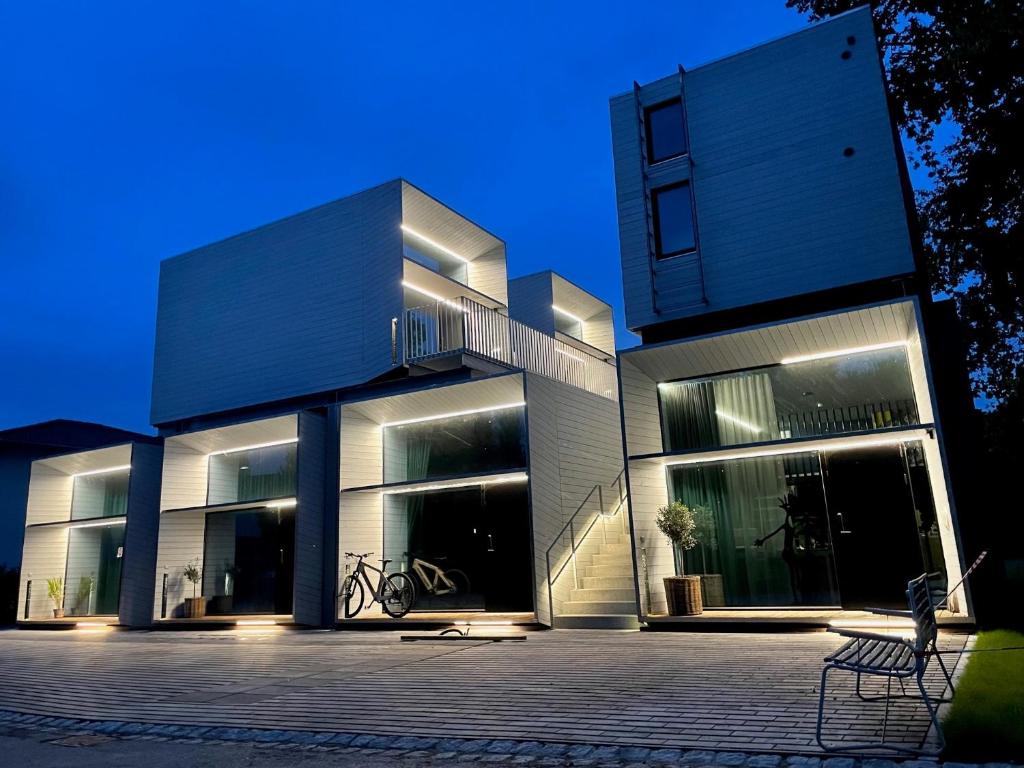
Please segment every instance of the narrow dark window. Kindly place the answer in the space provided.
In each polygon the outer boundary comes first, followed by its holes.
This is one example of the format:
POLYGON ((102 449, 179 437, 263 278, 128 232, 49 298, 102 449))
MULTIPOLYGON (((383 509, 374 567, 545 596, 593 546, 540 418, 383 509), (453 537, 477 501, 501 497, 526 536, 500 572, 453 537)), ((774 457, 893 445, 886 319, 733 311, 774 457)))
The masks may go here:
POLYGON ((655 189, 651 193, 653 210, 656 256, 660 259, 695 251, 696 245, 693 222, 693 211, 690 185, 687 180, 680 183, 655 189))
POLYGON ((648 163, 653 164, 682 155, 687 151, 683 118, 683 109, 681 99, 678 98, 645 108, 644 119, 646 134, 648 163))

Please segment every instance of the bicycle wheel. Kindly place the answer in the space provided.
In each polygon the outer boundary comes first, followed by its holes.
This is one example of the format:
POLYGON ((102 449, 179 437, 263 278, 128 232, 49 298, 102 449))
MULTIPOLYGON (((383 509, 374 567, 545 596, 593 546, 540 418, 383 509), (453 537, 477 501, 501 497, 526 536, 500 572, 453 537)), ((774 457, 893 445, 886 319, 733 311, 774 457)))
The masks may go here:
POLYGON ((406 573, 395 573, 387 576, 383 591, 381 603, 384 610, 388 615, 394 618, 402 618, 414 605, 416 592, 413 580, 406 573))
POLYGON ((454 589, 450 594, 464 595, 469 593, 470 587, 470 582, 468 576, 462 571, 458 569, 451 569, 444 572, 445 577, 455 585, 454 589))
POLYGON ((364 592, 361 582, 355 577, 350 575, 346 577, 343 583, 339 594, 342 604, 342 610, 345 618, 351 618, 357 615, 363 606, 364 592))

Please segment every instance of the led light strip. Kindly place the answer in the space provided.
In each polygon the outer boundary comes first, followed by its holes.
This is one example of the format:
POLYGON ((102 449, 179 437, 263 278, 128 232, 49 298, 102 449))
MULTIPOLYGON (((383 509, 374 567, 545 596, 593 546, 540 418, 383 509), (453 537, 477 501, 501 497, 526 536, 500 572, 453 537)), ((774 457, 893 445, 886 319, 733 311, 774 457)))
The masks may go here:
POLYGON ((277 622, 274 620, 246 620, 244 619, 235 621, 235 626, 240 627, 264 627, 277 626, 277 622))
POLYGON ((857 354, 867 352, 901 347, 905 347, 908 342, 904 340, 899 341, 882 343, 838 350, 787 357, 780 360, 781 365, 785 365, 857 354))
POLYGON ((294 497, 289 499, 283 499, 279 501, 265 504, 266 509, 278 509, 291 508, 297 506, 297 501, 294 497))
POLYGON ((575 321, 580 323, 582 325, 585 321, 580 317, 558 306, 559 305, 552 304, 552 309, 557 312, 575 321))
POLYGON ((525 406, 525 401, 519 401, 499 405, 429 416, 380 424, 383 427, 393 427, 458 417, 462 416, 521 407, 525 406))
POLYGON ((401 226, 402 231, 410 235, 428 245, 458 260, 468 264, 470 260, 460 255, 431 239, 414 230, 403 223, 401 226))
POLYGON ((901 436, 880 438, 868 437, 837 442, 843 438, 833 438, 822 441, 813 441, 802 444, 794 444, 776 448, 746 452, 739 452, 666 461, 664 467, 717 462, 748 458, 758 458, 819 451, 835 451, 892 445, 924 439, 924 435, 915 431, 901 436))
POLYGON ((269 442, 216 451, 209 453, 208 456, 223 455, 257 449, 282 445, 293 444, 298 442, 298 437, 288 439, 269 442))
POLYGON ((82 477, 123 471, 127 471, 131 469, 131 464, 123 465, 107 468, 77 473, 73 473, 72 477, 82 477))
POLYGON ((85 521, 76 523, 75 521, 69 521, 66 527, 71 528, 111 527, 119 525, 123 525, 127 522, 122 516, 120 519, 110 520, 105 520, 85 521))
POLYGON ((456 480, 449 483, 443 483, 424 485, 417 485, 380 491, 384 495, 398 495, 423 492, 427 491, 453 489, 518 483, 528 481, 528 473, 515 473, 497 479, 473 481, 456 480))
POLYGON ((406 280, 401 281, 402 286, 421 294, 439 303, 442 303, 466 314, 470 311, 451 299, 447 299, 437 294, 422 288, 406 280))

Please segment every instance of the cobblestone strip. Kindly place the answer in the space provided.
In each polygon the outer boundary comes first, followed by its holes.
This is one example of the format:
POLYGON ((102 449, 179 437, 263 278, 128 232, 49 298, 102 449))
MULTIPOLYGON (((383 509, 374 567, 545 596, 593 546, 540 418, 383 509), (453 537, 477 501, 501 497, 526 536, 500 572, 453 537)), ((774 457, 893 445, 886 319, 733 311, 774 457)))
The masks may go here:
MULTIPOLYGON (((192 744, 243 743, 263 748, 290 749, 370 755, 441 763, 478 763, 482 765, 529 765, 553 768, 584 766, 604 767, 680 766, 684 768, 938 768, 976 768, 971 764, 918 760, 865 759, 850 757, 819 757, 799 755, 578 744, 502 739, 456 739, 329 732, 165 725, 109 720, 95 721, 32 715, 0 710, 0 734, 23 735, 27 732, 47 732, 55 738, 72 734, 97 734, 113 738, 164 742, 173 741, 192 744)), ((984 768, 1015 768, 1012 764, 990 764, 984 768)))

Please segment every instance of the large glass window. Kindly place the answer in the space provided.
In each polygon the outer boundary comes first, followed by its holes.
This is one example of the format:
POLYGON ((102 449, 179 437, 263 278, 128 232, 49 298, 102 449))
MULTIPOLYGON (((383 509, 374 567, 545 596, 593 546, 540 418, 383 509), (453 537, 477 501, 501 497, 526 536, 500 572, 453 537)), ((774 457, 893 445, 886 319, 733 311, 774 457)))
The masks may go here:
MULTIPOLYGON (((435 272, 465 285, 468 285, 468 264, 465 260, 456 259, 443 251, 433 248, 419 241, 404 242, 403 252, 406 258, 435 272)), ((421 304, 430 300, 421 295, 416 296, 421 304)))
POLYGON ((556 331, 567 335, 579 340, 583 338, 583 322, 578 318, 557 310, 554 310, 554 326, 556 331))
POLYGON ((384 555, 393 561, 391 568, 412 573, 418 592, 415 610, 450 610, 529 611, 533 609, 532 591, 530 525, 526 483, 510 483, 408 494, 389 494, 384 496, 384 555), (458 588, 453 591, 433 588, 435 568, 445 573, 458 588))
POLYGON ((856 610, 865 606, 904 607, 906 583, 923 572, 936 573, 934 587, 944 592, 945 573, 936 520, 921 443, 915 442, 673 466, 667 469, 670 498, 687 504, 695 512, 697 547, 684 553, 675 552, 677 570, 701 576, 708 607, 795 606, 835 606, 856 610))
POLYGON ((804 453, 781 457, 770 457, 674 467, 669 470, 671 496, 693 508, 696 514, 698 546, 685 554, 685 574, 702 575, 708 607, 836 605, 839 600, 820 465, 815 453, 804 453))
POLYGON ((125 527, 123 523, 118 524, 70 528, 65 580, 64 611, 68 616, 103 616, 118 614, 125 527))
POLYGON ((689 181, 653 190, 651 194, 653 210, 656 256, 660 259, 691 252, 696 249, 691 192, 689 181))
POLYGON ((127 514, 127 507, 130 469, 79 475, 74 478, 71 516, 71 520, 78 520, 102 517, 123 516, 127 514))
POLYGON ((663 442, 665 451, 685 450, 853 432, 918 424, 919 418, 905 348, 898 347, 765 368, 688 381, 659 384, 663 442))
POLYGON ((292 611, 295 524, 294 510, 251 509, 211 513, 206 516, 202 593, 207 599, 207 612, 212 615, 265 614, 289 615, 292 611))
POLYGON ((648 163, 653 164, 684 154, 686 150, 683 108, 681 98, 676 98, 645 109, 645 121, 648 163))
POLYGON ((290 497, 296 494, 297 443, 290 443, 210 455, 209 462, 208 504, 213 505, 290 497))
POLYGON ((440 419, 384 427, 384 483, 417 481, 440 477, 452 477, 519 469, 526 466, 525 426, 524 407, 518 406, 440 419))

